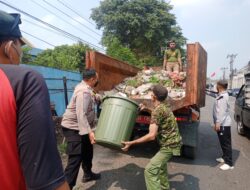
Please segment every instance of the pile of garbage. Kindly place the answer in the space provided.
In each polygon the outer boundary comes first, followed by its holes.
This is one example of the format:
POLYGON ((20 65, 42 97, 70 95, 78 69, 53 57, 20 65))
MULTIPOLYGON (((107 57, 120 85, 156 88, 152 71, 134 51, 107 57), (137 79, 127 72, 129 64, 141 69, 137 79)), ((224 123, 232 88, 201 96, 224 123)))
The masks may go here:
POLYGON ((168 96, 173 99, 177 100, 181 99, 185 97, 185 93, 186 81, 185 83, 186 76, 186 72, 182 72, 178 73, 174 72, 170 72, 163 70, 154 70, 150 68, 151 69, 146 69, 139 72, 136 76, 127 78, 113 89, 112 90, 103 92, 105 96, 106 95, 116 95, 124 97, 142 99, 150 99, 151 97, 152 90, 151 90, 153 85, 159 84, 163 85, 167 89, 169 93, 168 96))

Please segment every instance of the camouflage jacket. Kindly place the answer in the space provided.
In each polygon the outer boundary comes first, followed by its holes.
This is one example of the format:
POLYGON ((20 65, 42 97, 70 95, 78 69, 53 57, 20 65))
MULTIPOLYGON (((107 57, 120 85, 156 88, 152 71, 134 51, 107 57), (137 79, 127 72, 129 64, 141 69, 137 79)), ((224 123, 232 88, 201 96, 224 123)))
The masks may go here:
POLYGON ((169 104, 165 102, 160 104, 153 110, 153 111, 151 115, 151 123, 154 123, 158 125, 158 132, 157 139, 162 149, 163 148, 168 148, 173 149, 177 148, 177 149, 181 147, 182 141, 181 143, 181 138, 177 124, 175 117, 173 113, 170 108, 169 104))

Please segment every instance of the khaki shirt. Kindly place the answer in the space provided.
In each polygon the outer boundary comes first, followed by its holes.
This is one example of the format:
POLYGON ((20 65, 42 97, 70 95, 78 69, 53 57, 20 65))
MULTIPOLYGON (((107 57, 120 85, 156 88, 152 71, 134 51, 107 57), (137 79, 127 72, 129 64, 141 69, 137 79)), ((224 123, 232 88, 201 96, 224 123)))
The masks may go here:
POLYGON ((175 49, 173 50, 169 49, 165 51, 164 58, 167 62, 178 62, 178 59, 181 58, 181 54, 179 49, 175 49))
POLYGON ((78 130, 80 135, 84 135, 87 134, 92 131, 95 126, 96 117, 95 108, 95 96, 92 88, 89 86, 83 81, 82 82, 78 84, 75 88, 74 92, 69 104, 68 105, 64 114, 63 117, 61 125, 66 128, 74 130, 78 130))

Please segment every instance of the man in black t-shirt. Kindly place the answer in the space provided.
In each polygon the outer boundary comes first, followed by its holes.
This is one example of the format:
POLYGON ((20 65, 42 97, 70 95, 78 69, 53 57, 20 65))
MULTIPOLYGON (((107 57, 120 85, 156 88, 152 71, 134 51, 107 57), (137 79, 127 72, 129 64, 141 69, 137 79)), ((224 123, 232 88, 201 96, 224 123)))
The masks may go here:
POLYGON ((21 34, 18 26, 21 22, 19 14, 10 14, 0 11, 0 102, 0 164, 0 185, 1 189, 12 190, 40 189, 41 190, 69 190, 69 186, 66 182, 60 157, 57 148, 55 134, 50 109, 48 90, 44 80, 41 75, 31 69, 12 64, 19 64, 22 52, 21 47, 25 42, 21 39, 21 34))

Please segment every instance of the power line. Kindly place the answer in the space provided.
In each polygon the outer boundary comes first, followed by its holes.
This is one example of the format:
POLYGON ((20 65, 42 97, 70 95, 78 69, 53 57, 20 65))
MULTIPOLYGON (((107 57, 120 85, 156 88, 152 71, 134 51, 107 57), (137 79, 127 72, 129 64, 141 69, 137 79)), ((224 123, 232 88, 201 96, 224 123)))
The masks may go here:
POLYGON ((21 32, 31 36, 36 39, 41 41, 51 46, 56 47, 56 46, 46 41, 31 34, 22 30, 21 31, 21 32))
POLYGON ((52 11, 48 9, 44 6, 33 0, 29 0, 31 1, 38 6, 44 9, 48 12, 56 16, 61 20, 72 26, 80 31, 84 33, 90 37, 96 40, 96 41, 100 41, 98 39, 88 33, 76 26, 64 19, 58 15, 56 14, 52 11))
POLYGON ((43 25, 38 24, 28 20, 24 18, 22 18, 22 22, 23 21, 27 22, 33 25, 48 31, 52 33, 60 35, 69 39, 73 41, 76 41, 74 38, 64 34, 65 33, 60 33, 60 32, 49 28, 43 25))
MULTIPOLYGON (((65 37, 69 37, 67 36, 65 36, 62 34, 58 32, 43 25, 38 24, 28 20, 24 18, 22 18, 22 22, 23 21, 27 22, 33 25, 48 31, 52 33, 55 33, 61 35, 65 37)), ((76 40, 71 39, 74 41, 76 40)))
POLYGON ((52 33, 60 35, 69 39, 73 41, 75 41, 75 39, 71 37, 59 32, 49 28, 43 25, 38 25, 40 24, 35 23, 24 18, 22 18, 22 22, 23 21, 27 22, 33 25, 48 31, 52 33))
POLYGON ((45 0, 43 0, 44 2, 58 11, 70 18, 76 22, 82 25, 89 30, 93 32, 99 36, 102 36, 100 34, 90 28, 79 21, 68 14, 59 9, 47 1, 45 0))
POLYGON ((94 26, 97 26, 95 24, 91 22, 87 19, 82 16, 76 11, 64 2, 60 0, 56 0, 65 7, 67 8, 76 14, 83 19, 89 23, 94 26))
POLYGON ((48 23, 32 15, 31 15, 28 13, 11 5, 0 0, 0 4, 1 3, 21 13, 37 21, 54 29, 55 30, 60 32, 68 36, 73 38, 77 41, 79 41, 87 44, 92 47, 96 48, 102 51, 102 52, 106 51, 104 49, 99 47, 84 40, 79 37, 76 36, 71 34, 70 33, 63 30, 48 23))
POLYGON ((27 13, 26 12, 11 5, 2 1, 0 1, 0 3, 1 3, 21 13, 45 25, 49 26, 49 27, 54 29, 55 30, 60 32, 67 36, 72 38, 76 41, 80 41, 87 44, 92 47, 96 48, 102 51, 106 51, 104 49, 99 47, 84 40, 63 30, 48 23, 39 19, 36 17, 27 13))

